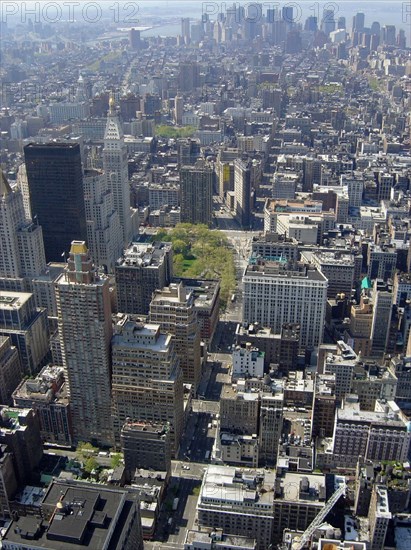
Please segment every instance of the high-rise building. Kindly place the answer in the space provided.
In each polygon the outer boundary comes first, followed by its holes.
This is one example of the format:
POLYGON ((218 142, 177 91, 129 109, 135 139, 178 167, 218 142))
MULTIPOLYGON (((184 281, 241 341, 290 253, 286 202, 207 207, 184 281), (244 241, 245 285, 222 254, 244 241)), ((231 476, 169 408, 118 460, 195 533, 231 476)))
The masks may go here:
POLYGON ((40 431, 37 417, 35 413, 32 409, 22 409, 0 406, 0 446, 6 443, 13 456, 13 461, 15 473, 19 484, 27 483, 34 468, 37 467, 43 455, 43 447, 40 436, 40 431))
POLYGON ((113 194, 114 204, 114 209, 118 212, 122 234, 124 246, 127 246, 132 236, 132 225, 130 203, 130 190, 128 176, 128 170, 127 147, 124 141, 124 135, 118 112, 113 95, 109 102, 109 108, 106 128, 104 136, 103 161, 103 165, 109 188, 113 194))
POLYGON ((209 225, 211 224, 212 216, 213 173, 213 170, 208 166, 183 166, 180 171, 181 209, 181 222, 198 223, 209 225))
POLYGON ((390 330, 392 314, 392 304, 393 298, 392 291, 392 287, 386 284, 381 281, 375 280, 373 287, 373 315, 371 331, 371 340, 372 354, 382 356, 385 352, 387 347, 390 330))
POLYGON ((251 224, 251 177, 249 164, 237 158, 234 162, 234 195, 236 218, 240 225, 244 228, 249 229, 251 224))
POLYGON ((71 446, 73 442, 70 409, 67 384, 65 380, 64 372, 64 368, 60 366, 47 365, 41 371, 35 379, 27 379, 22 381, 13 393, 14 407, 25 408, 31 407, 36 413, 39 421, 41 437, 44 442, 60 444, 61 445, 71 446))
POLYGON ((0 335, 6 336, 10 337, 10 341, 18 350, 24 375, 32 375, 37 372, 46 359, 49 349, 49 337, 46 311, 44 309, 36 308, 34 297, 32 293, 0 291, 0 335))
POLYGON ((30 288, 31 278, 39 274, 46 267, 42 234, 42 228, 27 218, 23 202, 23 196, 20 189, 11 187, 4 173, 0 170, 0 289, 8 290, 23 291, 30 288))
POLYGON ((181 19, 181 35, 183 38, 185 43, 188 44, 190 41, 190 18, 186 17, 181 19))
POLYGON ((259 461, 261 466, 265 466, 269 465, 274 466, 277 462, 277 458, 279 443, 281 437, 283 425, 283 411, 284 397, 283 393, 272 394, 264 393, 261 395, 260 414, 259 420, 260 426, 259 438, 260 446, 259 461))
POLYGON ((383 550, 385 546, 385 541, 388 525, 392 517, 389 505, 389 496, 387 487, 381 484, 377 484, 373 486, 369 510, 370 540, 370 550, 383 550))
POLYGON ((18 384, 22 376, 22 369, 18 352, 16 347, 12 345, 9 337, 3 336, 0 335, 0 403, 7 405, 11 404, 11 399, 12 393, 18 384))
POLYGON ((30 143, 24 149, 27 174, 29 186, 31 210, 33 217, 42 227, 45 252, 47 261, 60 261, 63 254, 69 250, 70 245, 73 240, 85 240, 87 236, 83 188, 83 179, 80 148, 79 143, 58 143, 38 144, 30 143))
POLYGON ((127 420, 136 421, 170 423, 171 452, 175 455, 178 449, 183 428, 183 386, 182 375, 174 345, 172 335, 160 331, 160 324, 144 324, 132 321, 125 316, 116 324, 116 331, 112 341, 113 373, 112 387, 113 399, 113 417, 117 439, 120 440, 120 430, 127 420))
POLYGON ((118 261, 115 267, 115 276, 117 292, 117 306, 118 312, 130 314, 148 314, 151 300, 154 291, 165 287, 170 284, 173 275, 172 266, 172 252, 171 243, 154 242, 152 243, 132 243, 130 247, 124 251, 123 257, 118 261))
POLYGON ((114 209, 113 194, 109 187, 106 175, 100 170, 84 170, 84 193, 87 228, 87 240, 91 256, 95 265, 104 267, 109 273, 113 273, 115 262, 121 257, 123 246, 123 239, 118 212, 114 209))
POLYGON ((73 241, 66 271, 56 282, 56 294, 58 314, 58 326, 63 362, 67 375, 69 386, 72 415, 74 440, 93 442, 103 446, 111 446, 113 442, 113 431, 111 423, 111 360, 110 347, 112 334, 111 305, 108 278, 99 276, 93 266, 84 241, 73 241))
POLYGON ((270 326, 274 332, 280 332, 284 323, 298 323, 300 327, 300 347, 317 346, 322 342, 328 281, 321 272, 309 265, 297 264, 286 264, 282 262, 261 261, 247 267, 243 276, 244 293, 243 302, 243 323, 259 323, 263 326, 270 326))
POLYGON ((139 50, 141 47, 141 41, 140 30, 139 30, 135 28, 131 28, 129 31, 129 47, 133 50, 139 50))
POLYGON ((160 324, 162 331, 167 332, 173 335, 176 352, 179 360, 183 375, 183 382, 193 384, 195 392, 201 380, 201 344, 200 333, 194 299, 194 293, 186 288, 182 282, 175 284, 171 284, 161 290, 154 290, 153 297, 150 306, 149 322, 160 324))

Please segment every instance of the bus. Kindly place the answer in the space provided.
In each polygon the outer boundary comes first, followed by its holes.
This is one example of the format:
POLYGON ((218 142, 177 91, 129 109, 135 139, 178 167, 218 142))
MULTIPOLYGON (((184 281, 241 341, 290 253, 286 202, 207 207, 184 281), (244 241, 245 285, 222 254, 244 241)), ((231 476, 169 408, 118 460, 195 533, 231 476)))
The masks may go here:
POLYGON ((205 460, 208 460, 210 456, 210 451, 207 451, 205 454, 205 460))

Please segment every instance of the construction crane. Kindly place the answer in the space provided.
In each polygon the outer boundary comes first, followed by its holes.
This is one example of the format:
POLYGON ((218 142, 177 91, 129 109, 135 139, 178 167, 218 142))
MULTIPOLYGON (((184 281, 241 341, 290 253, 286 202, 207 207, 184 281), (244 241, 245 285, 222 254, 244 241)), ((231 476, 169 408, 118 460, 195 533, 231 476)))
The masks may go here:
POLYGON ((308 543, 315 531, 322 523, 328 514, 343 494, 345 494, 346 486, 345 482, 342 482, 329 499, 325 505, 319 513, 314 519, 303 534, 302 533, 301 539, 297 542, 295 546, 293 544, 293 550, 302 550, 307 543, 308 543))

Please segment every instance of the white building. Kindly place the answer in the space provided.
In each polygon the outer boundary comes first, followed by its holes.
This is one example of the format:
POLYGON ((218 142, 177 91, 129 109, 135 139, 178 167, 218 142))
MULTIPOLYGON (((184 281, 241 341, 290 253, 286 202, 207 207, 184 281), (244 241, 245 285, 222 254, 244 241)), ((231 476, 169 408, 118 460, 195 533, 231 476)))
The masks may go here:
POLYGON ((112 191, 114 200, 114 209, 118 212, 123 239, 123 243, 125 246, 129 243, 132 236, 132 227, 130 203, 130 189, 128 175, 127 147, 124 141, 124 136, 113 96, 111 97, 104 140, 103 157, 103 164, 109 188, 112 191))
POLYGON ((271 327, 274 332, 280 332, 283 323, 296 323, 300 325, 300 347, 317 346, 322 342, 328 281, 320 271, 309 265, 297 264, 293 266, 280 262, 261 261, 257 264, 247 266, 243 279, 244 290, 243 305, 243 323, 259 323, 263 326, 271 327))
POLYGON ((113 198, 113 194, 109 188, 107 179, 105 174, 101 171, 95 169, 93 170, 85 170, 83 180, 88 243, 91 255, 93 260, 96 265, 105 267, 110 274, 114 272, 115 262, 121 257, 123 246, 123 239, 118 212, 114 209, 113 198))
POLYGON ((257 348, 253 347, 249 342, 244 346, 237 346, 232 355, 233 363, 233 370, 232 375, 234 379, 241 378, 249 376, 254 377, 262 377, 264 373, 264 352, 260 352, 257 348))

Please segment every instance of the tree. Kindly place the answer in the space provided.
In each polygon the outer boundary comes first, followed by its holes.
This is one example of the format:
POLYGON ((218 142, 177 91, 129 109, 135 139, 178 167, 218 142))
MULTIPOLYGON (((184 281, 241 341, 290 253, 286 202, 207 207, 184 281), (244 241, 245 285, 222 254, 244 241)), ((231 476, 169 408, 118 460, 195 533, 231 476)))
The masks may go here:
POLYGON ((115 453, 111 458, 111 467, 114 469, 118 467, 121 463, 121 459, 122 457, 120 453, 115 453))
POLYGON ((76 451, 76 455, 79 461, 80 461, 84 463, 88 458, 92 457, 98 452, 98 448, 94 447, 91 443, 85 442, 79 442, 76 451))
POLYGON ((98 464, 96 459, 94 458, 96 457, 91 456, 85 460, 83 468, 84 470, 87 474, 91 474, 92 471, 97 469, 98 468, 98 464))

